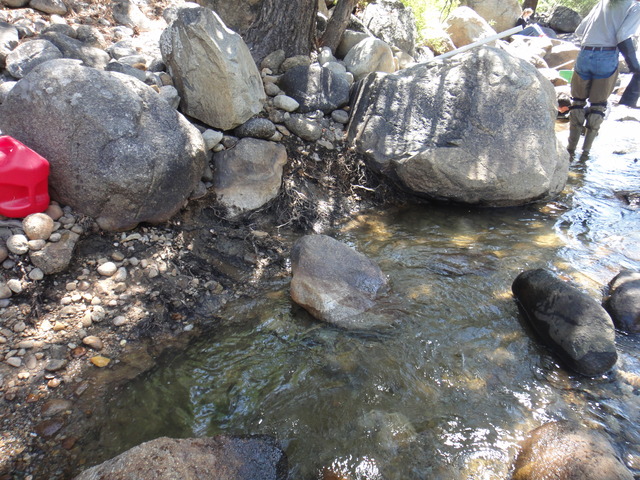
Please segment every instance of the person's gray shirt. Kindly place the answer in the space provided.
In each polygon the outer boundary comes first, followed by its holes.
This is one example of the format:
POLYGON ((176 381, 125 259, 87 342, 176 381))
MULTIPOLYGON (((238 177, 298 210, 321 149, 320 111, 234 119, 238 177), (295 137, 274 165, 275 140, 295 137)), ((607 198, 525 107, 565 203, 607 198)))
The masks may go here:
POLYGON ((621 42, 640 33, 640 0, 601 0, 582 21, 575 33, 581 38, 581 46, 606 47, 614 47, 621 42))

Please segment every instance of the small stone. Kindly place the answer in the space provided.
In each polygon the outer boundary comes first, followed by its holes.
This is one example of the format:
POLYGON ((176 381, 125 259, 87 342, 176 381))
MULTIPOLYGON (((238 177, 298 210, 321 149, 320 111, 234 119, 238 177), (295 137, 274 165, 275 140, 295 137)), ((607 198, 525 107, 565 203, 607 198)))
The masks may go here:
POLYGON ((23 289, 22 283, 17 279, 9 279, 6 284, 10 289, 13 293, 18 294, 22 293, 23 289))
POLYGON ((26 367, 30 370, 34 370, 37 366, 37 360, 35 356, 35 355, 30 354, 30 355, 25 356, 24 361, 26 367))
POLYGON ((6 246, 10 252, 18 255, 22 255, 28 253, 29 249, 28 243, 28 239, 25 235, 17 234, 18 235, 13 235, 7 239, 6 246))
POLYGON ((53 372, 58 371, 62 369, 66 366, 67 362, 65 359, 51 359, 47 364, 44 369, 49 372, 53 372))
POLYGON ((74 233, 81 235, 84 233, 84 228, 80 225, 76 224, 72 226, 70 230, 74 233))
POLYGON ((125 256, 122 252, 118 251, 114 252, 113 252, 111 256, 112 260, 116 262, 120 262, 124 260, 125 256))
POLYGON ((7 259, 9 251, 8 253, 8 251, 4 245, 0 245, 0 263, 4 262, 7 259))
POLYGON ((66 324, 62 322, 58 321, 56 321, 53 326, 53 330, 56 332, 58 332, 63 330, 66 328, 66 324))
POLYGON ((96 366, 100 368, 106 367, 110 362, 111 361, 109 358, 101 356, 95 356, 90 359, 91 363, 96 366))
POLYGON ((284 110, 288 112, 292 112, 298 109, 299 103, 294 99, 286 95, 276 95, 273 100, 274 107, 284 110))
POLYGON ((88 328, 93 324, 91 312, 86 312, 83 316, 81 322, 82 327, 84 328, 88 328))
POLYGON ((211 150, 222 141, 223 137, 223 133, 213 129, 209 129, 204 131, 202 135, 205 145, 206 150, 211 150))
POLYGON ((64 422, 61 419, 55 418, 42 421, 34 427, 35 432, 40 436, 44 438, 51 438, 64 426, 64 422))
POLYGON ((15 265, 16 264, 11 258, 7 259, 2 263, 3 268, 4 268, 8 270, 12 269, 15 265))
POLYGON ((46 245, 46 241, 41 239, 36 239, 38 240, 29 240, 28 244, 29 248, 29 250, 33 252, 42 250, 46 245))
POLYGON ((48 242, 56 243, 60 241, 62 237, 62 234, 58 232, 53 232, 55 233, 52 233, 48 240, 50 241, 48 242))
POLYGON ((77 286, 78 285, 76 281, 71 281, 73 282, 69 282, 65 285, 65 289, 70 292, 76 290, 77 286))
POLYGON ((115 274, 112 278, 114 282, 123 282, 127 279, 128 273, 125 267, 121 267, 119 268, 118 268, 115 274))
POLYGON ((56 221, 64 215, 62 208, 59 205, 55 204, 51 204, 44 213, 48 215, 48 216, 52 218, 52 220, 56 221))
POLYGON ((75 437, 67 437, 62 441, 61 446, 66 450, 71 450, 75 445, 79 438, 75 437))
POLYGON ((57 388, 60 384, 61 383, 60 379, 56 378, 52 378, 47 382, 47 386, 50 388, 57 388))
POLYGON ((274 97, 282 93, 281 92, 280 88, 274 83, 268 82, 264 84, 265 93, 269 96, 274 97))
POLYGON ((23 332, 26 328, 26 323, 23 321, 19 321, 14 325, 13 330, 15 333, 19 333, 23 332))
POLYGON ((148 278, 152 279, 158 276, 159 275, 159 271, 157 267, 156 266, 152 266, 148 268, 147 274, 148 278))
POLYGON ((126 322, 126 318, 123 316, 116 316, 112 321, 113 325, 117 327, 119 327, 125 324, 126 322))
POLYGON ((340 110, 334 110, 331 114, 331 118, 336 122, 342 124, 347 124, 349 121, 349 113, 343 110, 339 109, 340 110))
POLYGON ((68 400, 62 399, 50 399, 43 404, 41 408, 41 415, 46 418, 47 417, 52 417, 60 413, 64 412, 72 408, 72 402, 68 400))
POLYGON ((2 282, 0 282, 0 300, 9 299, 12 295, 12 291, 6 283, 2 282))
POLYGON ((27 216, 23 221, 23 228, 26 236, 31 240, 47 240, 52 233, 54 228, 54 221, 50 216, 43 213, 35 213, 27 216))
POLYGON ((39 268, 34 268, 28 275, 31 280, 36 281, 42 280, 44 277, 44 275, 43 271, 39 268))
POLYGON ((11 366, 18 368, 22 366, 22 359, 18 357, 10 357, 6 359, 6 363, 11 366))
POLYGON ((91 316, 92 321, 96 322, 100 322, 105 319, 106 313, 103 307, 99 306, 95 306, 92 311, 91 316))
POLYGON ((102 350, 103 346, 103 342, 102 341, 99 337, 95 336, 87 336, 82 339, 83 344, 87 345, 95 350, 102 350))
POLYGON ((112 276, 116 273, 118 268, 115 263, 111 262, 106 262, 104 263, 98 267, 98 273, 104 276, 108 276, 108 277, 112 276))

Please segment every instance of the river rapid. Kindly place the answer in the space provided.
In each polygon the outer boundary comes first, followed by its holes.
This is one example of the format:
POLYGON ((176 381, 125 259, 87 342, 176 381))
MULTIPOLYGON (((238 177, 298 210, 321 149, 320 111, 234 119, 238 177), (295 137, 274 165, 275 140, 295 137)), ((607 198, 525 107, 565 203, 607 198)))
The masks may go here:
MULTIPOLYGON (((268 434, 276 437, 288 455, 291 479, 443 479, 504 480, 509 478, 520 440, 532 429, 550 420, 569 419, 604 432, 633 474, 640 475, 640 337, 617 333, 619 360, 612 373, 589 379, 566 370, 527 326, 511 294, 511 282, 524 269, 544 267, 577 284, 599 302, 604 298, 607 283, 622 269, 640 270, 640 161, 639 118, 637 111, 616 106, 605 123, 590 158, 572 161, 569 183, 560 197, 548 203, 508 209, 477 209, 432 205, 361 214, 330 234, 373 259, 389 277, 390 293, 382 299, 375 313, 393 319, 388 329, 372 331, 345 331, 317 321, 290 301, 287 278, 269 280, 261 298, 226 305, 220 324, 194 342, 184 352, 163 355, 156 367, 125 386, 110 405, 93 441, 85 447, 87 465, 98 463, 142 442, 161 436, 186 437, 231 434, 268 434)), ((566 138, 566 126, 560 125, 558 136, 566 138)))

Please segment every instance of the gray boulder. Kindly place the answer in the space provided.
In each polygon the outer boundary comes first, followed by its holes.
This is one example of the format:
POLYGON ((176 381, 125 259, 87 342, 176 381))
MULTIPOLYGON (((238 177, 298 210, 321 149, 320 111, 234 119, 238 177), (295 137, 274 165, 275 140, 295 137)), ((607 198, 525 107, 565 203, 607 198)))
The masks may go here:
POLYGON ((29 146, 49 160, 51 168, 49 183, 52 198, 96 219, 101 228, 108 230, 121 230, 132 228, 141 222, 159 223, 168 220, 183 204, 200 180, 205 160, 204 145, 201 134, 152 89, 131 77, 81 66, 78 61, 63 59, 48 62, 37 67, 15 85, 0 108, 0 130, 29 146))
POLYGON ((112 12, 114 19, 118 24, 134 28, 148 28, 151 23, 137 5, 128 0, 117 0, 112 5, 112 12))
POLYGON ((53 44, 46 40, 33 40, 24 43, 17 47, 6 56, 6 66, 7 70, 14 78, 21 79, 37 66, 50 60, 63 58, 62 52, 53 44))
POLYGON ((349 102, 350 86, 344 75, 337 74, 329 68, 325 68, 316 63, 307 67, 303 66, 293 67, 281 76, 278 82, 279 87, 290 97, 296 100, 299 104, 298 111, 304 113, 319 110, 328 113, 345 105, 349 102))
POLYGON ((365 159, 369 166, 399 182, 401 187, 419 196, 433 199, 489 206, 509 206, 523 204, 559 193, 563 188, 568 176, 569 158, 555 135, 557 104, 554 87, 529 64, 495 48, 484 47, 439 62, 417 65, 391 75, 370 75, 352 95, 354 105, 347 140, 365 159))
POLYGON ((496 32, 485 19, 472 9, 464 6, 457 8, 451 12, 446 21, 446 30, 457 49, 482 39, 496 34, 496 32))
POLYGON ((514 281, 511 289, 525 315, 544 343, 554 351, 569 368, 583 375, 590 376, 604 374, 614 366, 617 360, 614 325, 608 314, 597 302, 573 285, 562 280, 552 273, 543 269, 523 271, 514 281))
POLYGON ((8 23, 0 21, 0 69, 4 67, 6 58, 9 53, 19 45, 19 36, 18 31, 15 27, 8 23))
POLYGON ((277 196, 281 187, 283 168, 287 161, 287 154, 286 149, 283 145, 268 141, 251 138, 242 138, 233 148, 216 153, 213 157, 214 169, 213 189, 217 196, 219 202, 227 208, 231 217, 236 216, 247 211, 259 208, 277 196))
POLYGON ((461 0, 460 5, 469 7, 475 11, 490 24, 497 33, 514 27, 517 20, 520 16, 522 12, 519 0, 461 0))
POLYGON ((337 48, 336 54, 339 58, 343 58, 346 56, 350 49, 363 40, 370 37, 371 35, 361 32, 346 29, 343 34, 340 42, 337 48))
POLYGON ((512 478, 520 480, 541 480, 545 479, 564 480, 633 480, 633 476, 617 456, 609 441, 601 434, 594 430, 590 430, 568 421, 559 421, 546 423, 529 433, 516 460, 514 473, 512 478))
POLYGON ((396 47, 410 55, 414 55, 417 35, 416 22, 412 9, 406 6, 400 0, 379 0, 373 3, 369 3, 364 10, 361 17, 363 24, 378 38, 382 40, 391 46, 396 47))
POLYGON ((578 55, 581 49, 571 42, 554 39, 552 41, 552 47, 543 57, 544 60, 550 68, 560 68, 569 70, 573 68, 578 55))
POLYGON ((582 19, 581 15, 577 12, 565 6, 558 5, 554 9, 548 19, 548 23, 549 27, 559 32, 573 33, 581 23, 582 19))
POLYGON ((294 246, 291 254, 292 266, 291 298, 318 319, 349 329, 368 328, 379 325, 379 320, 374 316, 362 315, 376 305, 376 299, 385 289, 387 282, 384 274, 374 262, 346 245, 328 236, 322 235, 307 235, 298 240, 294 246))
POLYGON ((249 137, 267 140, 273 137, 276 132, 275 124, 268 119, 257 117, 251 119, 235 129, 234 131, 234 135, 240 138, 249 137))
POLYGON ((103 50, 83 43, 83 42, 60 33, 51 31, 41 35, 41 38, 48 40, 56 46, 61 51, 65 58, 81 60, 85 66, 92 67, 99 69, 104 69, 110 59, 109 54, 103 50))
POLYGON ((0 5, 2 5, 11 8, 19 8, 26 7, 29 3, 30 0, 0 0, 0 5))
POLYGON ((302 139, 308 142, 313 142, 318 140, 322 137, 323 129, 322 125, 314 119, 309 118, 301 114, 293 114, 285 120, 285 125, 289 130, 302 139))
POLYGON ((198 7, 184 7, 178 11, 177 18, 161 35, 161 49, 163 59, 169 69, 181 98, 181 109, 185 114, 200 120, 210 126, 224 130, 229 130, 243 123, 261 111, 266 97, 259 71, 246 45, 240 36, 226 27, 217 14, 208 8, 198 7))
POLYGON ((393 52, 388 44, 381 40, 373 37, 368 37, 351 48, 345 57, 344 62, 347 70, 353 75, 356 80, 360 80, 370 73, 377 72, 383 72, 390 73, 396 71, 393 52))
POLYGON ((605 309, 609 312, 617 328, 628 333, 640 333, 640 272, 627 271, 623 271, 614 278, 610 283, 609 287, 611 292, 604 304, 605 309))
POLYGON ((221 435, 207 438, 173 439, 163 437, 138 445, 110 460, 86 470, 76 477, 75 480, 95 480, 104 479, 133 480, 144 479, 153 480, 196 479, 214 478, 218 480, 285 480, 287 476, 288 464, 286 455, 272 438, 265 436, 255 436, 237 437, 221 435))

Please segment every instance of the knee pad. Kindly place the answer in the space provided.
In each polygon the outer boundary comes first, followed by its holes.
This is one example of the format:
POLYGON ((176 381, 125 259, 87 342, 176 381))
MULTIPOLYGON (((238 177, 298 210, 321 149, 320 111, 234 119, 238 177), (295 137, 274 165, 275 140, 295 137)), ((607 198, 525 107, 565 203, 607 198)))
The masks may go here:
POLYGON ((605 117, 606 105, 595 105, 597 106, 592 105, 586 113, 586 128, 597 131, 600 127, 603 122, 605 117))
POLYGON ((571 124, 576 125, 582 126, 584 124, 586 116, 585 106, 586 104, 586 100, 574 98, 572 98, 572 104, 570 108, 569 115, 570 120, 571 124))

